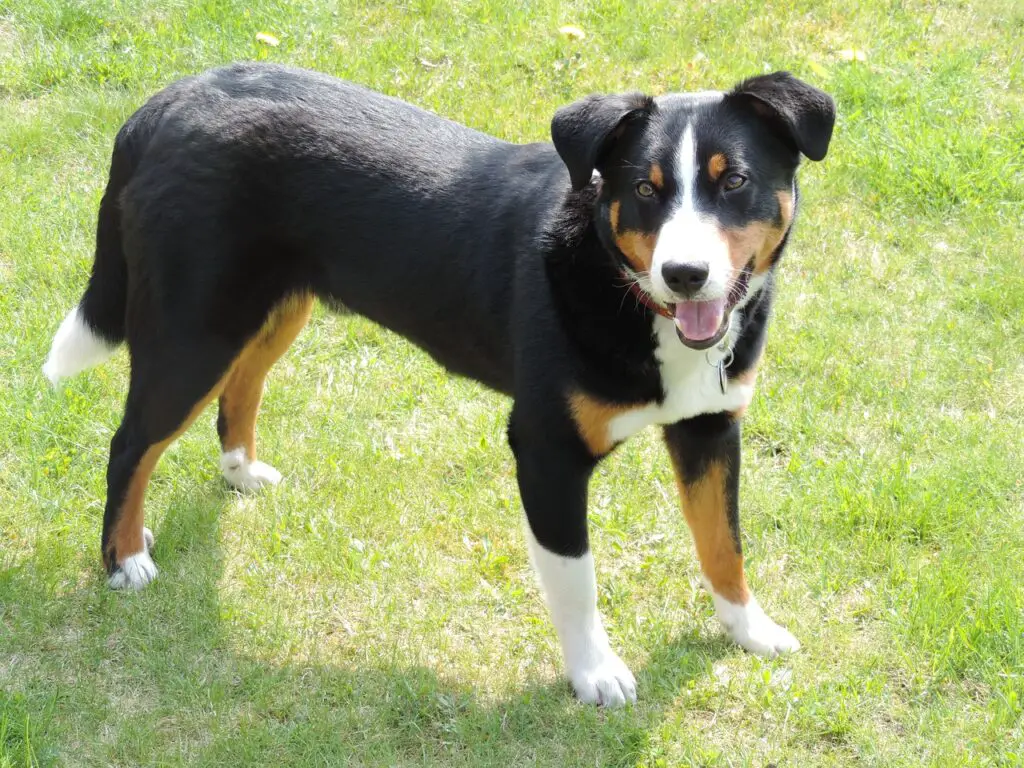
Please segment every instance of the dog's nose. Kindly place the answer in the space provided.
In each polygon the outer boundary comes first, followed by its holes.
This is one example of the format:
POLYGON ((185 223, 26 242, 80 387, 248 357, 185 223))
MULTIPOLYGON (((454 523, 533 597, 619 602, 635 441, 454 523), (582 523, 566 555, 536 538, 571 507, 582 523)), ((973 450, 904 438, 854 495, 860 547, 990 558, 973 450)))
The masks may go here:
POLYGON ((701 289, 707 281, 709 276, 709 265, 705 262, 691 262, 679 263, 669 262, 662 267, 662 277, 669 288, 680 295, 691 296, 701 289))

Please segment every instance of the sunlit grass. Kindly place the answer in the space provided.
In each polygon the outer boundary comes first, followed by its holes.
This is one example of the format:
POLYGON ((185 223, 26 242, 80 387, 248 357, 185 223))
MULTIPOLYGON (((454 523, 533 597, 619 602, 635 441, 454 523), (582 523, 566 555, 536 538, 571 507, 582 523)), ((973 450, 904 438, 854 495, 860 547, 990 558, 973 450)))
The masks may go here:
POLYGON ((1014 0, 945 3, 830 0, 604 3, 409 2, 391 3, 0 0, 0 766, 109 764, 778 766, 1018 765, 1024 758, 1024 450, 1024 269, 1019 232, 1024 213, 1024 6, 1014 0), (57 323, 80 294, 88 272, 96 211, 115 130, 148 95, 175 78, 230 60, 258 58, 310 66, 381 89, 512 141, 543 140, 556 107, 589 92, 724 87, 749 74, 785 67, 833 93, 841 113, 830 157, 803 170, 803 212, 784 262, 768 357, 746 425, 742 505, 749 576, 762 602, 805 643, 799 655, 765 663, 721 639, 675 499, 669 465, 654 433, 635 439, 604 464, 592 484, 591 509, 602 605, 614 644, 639 677, 641 702, 625 711, 603 712, 576 705, 560 675, 560 654, 526 560, 512 460, 504 438, 507 401, 448 375, 408 344, 354 317, 320 311, 272 376, 260 424, 261 455, 286 475, 282 487, 253 498, 228 491, 219 476, 213 413, 207 413, 164 458, 147 497, 161 578, 140 595, 107 592, 97 557, 107 450, 127 385, 124 354, 51 392, 38 371, 57 323), (558 35, 564 23, 584 29, 582 41, 558 35))

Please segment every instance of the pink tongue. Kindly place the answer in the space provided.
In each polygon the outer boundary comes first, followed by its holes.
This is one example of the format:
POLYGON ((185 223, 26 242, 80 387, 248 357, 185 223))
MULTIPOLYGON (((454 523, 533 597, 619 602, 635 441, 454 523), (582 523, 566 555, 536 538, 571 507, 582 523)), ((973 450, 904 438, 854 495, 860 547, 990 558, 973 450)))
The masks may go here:
POLYGON ((726 301, 724 297, 710 301, 689 301, 676 303, 675 319, 678 329, 685 338, 695 341, 703 341, 713 337, 722 325, 726 301))

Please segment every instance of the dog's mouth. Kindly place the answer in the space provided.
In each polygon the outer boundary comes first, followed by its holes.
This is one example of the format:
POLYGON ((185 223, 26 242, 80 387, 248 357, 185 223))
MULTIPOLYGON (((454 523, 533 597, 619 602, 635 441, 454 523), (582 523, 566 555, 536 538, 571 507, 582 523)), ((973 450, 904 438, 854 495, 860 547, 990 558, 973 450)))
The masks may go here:
POLYGON ((751 273, 751 265, 747 264, 733 283, 727 296, 705 301, 692 300, 682 301, 670 306, 676 326, 676 332, 681 342, 688 347, 698 350, 706 350, 719 343, 729 330, 729 315, 738 302, 746 295, 751 273))

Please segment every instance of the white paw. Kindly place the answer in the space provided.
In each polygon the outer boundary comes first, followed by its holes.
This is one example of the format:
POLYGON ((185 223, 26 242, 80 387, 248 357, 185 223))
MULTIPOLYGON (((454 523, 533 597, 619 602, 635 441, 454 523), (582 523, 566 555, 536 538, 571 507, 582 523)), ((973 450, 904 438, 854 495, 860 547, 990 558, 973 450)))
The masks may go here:
POLYGON ((800 643, 789 631, 777 624, 766 615, 752 595, 745 606, 733 603, 712 592, 718 616, 723 626, 732 639, 749 652, 768 657, 774 657, 780 654, 794 652, 800 648, 800 643))
POLYGON ((597 608, 597 592, 593 556, 589 551, 578 557, 564 556, 548 550, 539 543, 528 527, 527 540, 531 557, 540 579, 561 645, 567 673, 578 698, 586 703, 612 707, 636 701, 636 681, 622 660, 612 651, 597 608))
POLYGON ((254 491, 266 485, 276 485, 281 481, 282 475, 271 466, 259 461, 249 461, 246 456, 244 448, 238 447, 222 454, 220 465, 223 475, 228 483, 238 490, 247 491, 254 491))
POLYGON ((120 589, 139 590, 155 579, 157 575, 157 569, 149 553, 154 541, 153 535, 149 528, 143 528, 143 534, 146 550, 130 556, 123 561, 109 578, 108 584, 111 589, 120 589))
POLYGON ((600 650, 593 648, 586 661, 568 669, 569 677, 578 698, 585 703, 609 707, 621 706, 628 702, 636 702, 636 682, 633 675, 622 660, 609 649, 600 650))

